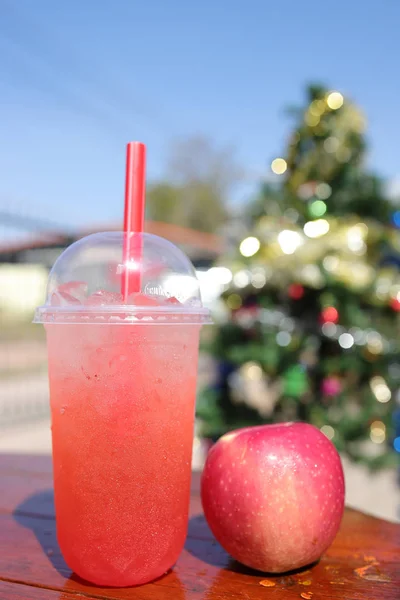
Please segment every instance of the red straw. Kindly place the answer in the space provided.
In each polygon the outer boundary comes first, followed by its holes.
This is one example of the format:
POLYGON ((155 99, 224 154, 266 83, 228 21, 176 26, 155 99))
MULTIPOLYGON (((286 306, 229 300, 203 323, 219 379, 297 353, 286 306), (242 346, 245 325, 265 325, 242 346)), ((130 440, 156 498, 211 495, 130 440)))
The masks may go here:
POLYGON ((124 267, 122 275, 121 293, 125 301, 131 293, 140 292, 141 288, 141 264, 142 242, 139 236, 132 235, 135 233, 142 233, 144 229, 145 201, 145 178, 146 156, 146 148, 144 144, 140 142, 129 142, 127 146, 125 200, 124 223, 124 234, 123 261, 124 267))

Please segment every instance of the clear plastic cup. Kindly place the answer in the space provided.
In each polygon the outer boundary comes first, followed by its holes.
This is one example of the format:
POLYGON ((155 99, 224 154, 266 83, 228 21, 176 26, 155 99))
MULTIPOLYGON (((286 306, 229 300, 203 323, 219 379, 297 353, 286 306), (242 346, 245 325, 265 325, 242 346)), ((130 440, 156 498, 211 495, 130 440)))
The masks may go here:
POLYGON ((202 306, 198 281, 192 264, 180 250, 166 240, 150 234, 131 234, 140 251, 140 260, 122 264, 124 234, 111 232, 91 235, 71 245, 57 260, 49 276, 46 304, 36 310, 35 322, 44 324, 47 333, 52 427, 54 482, 58 542, 66 562, 75 573, 94 584, 108 586, 129 586, 141 584, 157 578, 173 566, 183 547, 187 530, 199 336, 201 325, 210 322, 209 311, 202 306), (124 301, 121 295, 121 277, 125 269, 140 270, 141 291, 133 293, 124 301))

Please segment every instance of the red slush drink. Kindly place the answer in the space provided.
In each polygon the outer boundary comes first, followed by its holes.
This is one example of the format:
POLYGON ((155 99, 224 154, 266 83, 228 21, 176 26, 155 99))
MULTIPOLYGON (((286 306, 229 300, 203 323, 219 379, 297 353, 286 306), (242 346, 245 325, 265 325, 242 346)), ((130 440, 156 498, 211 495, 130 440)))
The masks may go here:
POLYGON ((48 342, 55 494, 58 540, 64 557, 70 568, 83 578, 99 585, 128 586, 144 583, 159 577, 175 563, 183 547, 187 528, 190 487, 194 410, 196 386, 199 326, 165 325, 54 325, 46 325, 48 342))

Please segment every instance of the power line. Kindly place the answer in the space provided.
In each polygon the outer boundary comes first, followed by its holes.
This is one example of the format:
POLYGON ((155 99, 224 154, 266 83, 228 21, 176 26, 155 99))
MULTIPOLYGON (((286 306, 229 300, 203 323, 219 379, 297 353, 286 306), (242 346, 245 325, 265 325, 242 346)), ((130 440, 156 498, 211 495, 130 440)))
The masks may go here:
MULTIPOLYGON (((151 121, 154 126, 154 130, 158 132, 165 130, 164 126, 156 115, 149 113, 147 107, 138 104, 137 100, 126 87, 121 80, 112 82, 112 77, 109 72, 102 78, 95 74, 100 72, 100 65, 86 65, 80 56, 74 54, 71 48, 60 42, 60 38, 51 34, 43 25, 36 20, 31 19, 4 0, 2 5, 7 4, 6 13, 2 15, 1 21, 3 28, 1 35, 10 49, 22 56, 23 62, 32 66, 51 82, 50 92, 68 108, 76 112, 83 113, 85 117, 94 117, 104 128, 104 121, 112 121, 116 122, 126 130, 132 129, 131 115, 127 110, 127 105, 136 107, 135 111, 141 113, 141 117, 151 121), (63 77, 59 77, 59 71, 49 58, 56 56, 57 52, 64 66, 63 77), (104 78, 114 91, 119 92, 110 95, 104 84, 104 78), (89 96, 89 103, 85 97, 85 88, 93 91, 89 96), (66 72, 70 81, 69 86, 65 81, 66 72), (104 108, 99 108, 99 99, 104 108), (65 97, 67 93, 67 103, 65 97), (36 51, 32 52, 33 47, 36 51), (125 101, 121 102, 122 97, 125 101)), ((28 68, 24 75, 32 75, 32 71, 28 68)), ((36 80, 33 84, 43 93, 36 80)))
POLYGON ((4 210, 0 210, 0 225, 11 227, 14 229, 18 229, 28 231, 59 233, 65 235, 71 235, 75 232, 73 229, 59 223, 37 217, 19 214, 4 210))

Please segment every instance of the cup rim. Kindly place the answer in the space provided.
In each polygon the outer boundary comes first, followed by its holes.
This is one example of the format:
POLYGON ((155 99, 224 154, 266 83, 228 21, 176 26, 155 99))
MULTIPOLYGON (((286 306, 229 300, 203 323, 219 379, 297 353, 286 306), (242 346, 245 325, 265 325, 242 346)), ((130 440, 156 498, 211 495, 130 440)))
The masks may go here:
POLYGON ((134 324, 138 325, 151 324, 212 324, 210 310, 204 307, 191 308, 187 307, 163 306, 155 307, 126 305, 102 306, 54 306, 44 305, 37 308, 34 316, 33 323, 44 324, 134 324))

